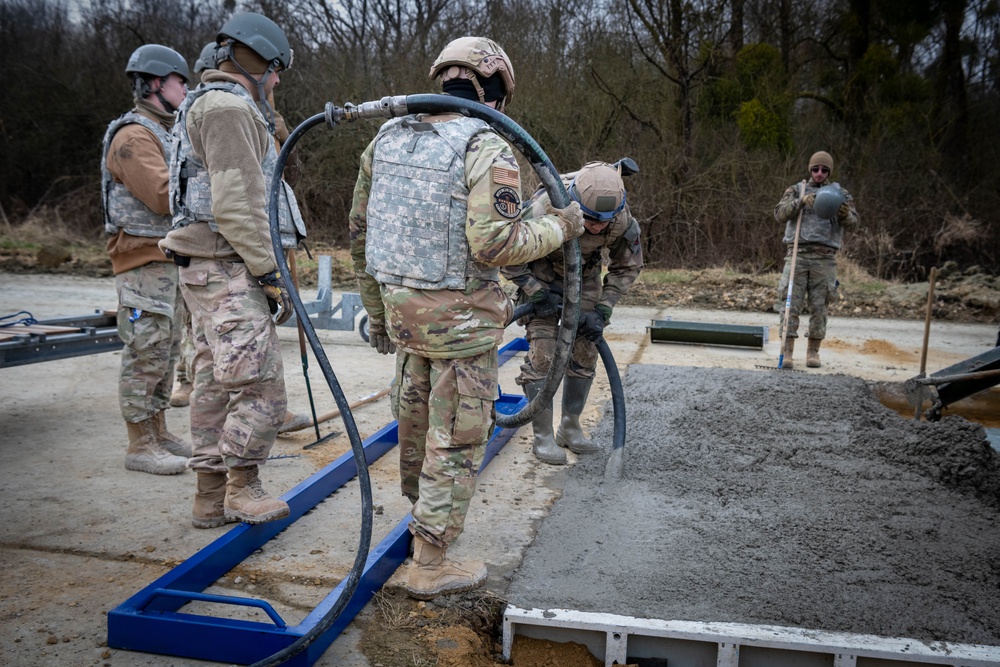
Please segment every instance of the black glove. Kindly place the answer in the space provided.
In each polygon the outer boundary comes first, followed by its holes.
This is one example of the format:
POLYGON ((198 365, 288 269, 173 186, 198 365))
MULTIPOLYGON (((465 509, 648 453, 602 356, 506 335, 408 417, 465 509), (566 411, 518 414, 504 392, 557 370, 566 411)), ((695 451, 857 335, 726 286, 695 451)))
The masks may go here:
POLYGON ((606 323, 604 316, 599 312, 595 310, 591 310, 582 315, 579 322, 577 335, 582 337, 591 342, 595 343, 601 339, 606 323))
POLYGON ((375 320, 369 316, 368 326, 369 340, 370 346, 375 349, 381 354, 394 354, 396 350, 395 346, 392 342, 387 333, 384 321, 379 320, 375 320))
POLYGON ((256 279, 263 288, 274 323, 280 325, 287 321, 294 312, 286 285, 278 269, 256 279))
POLYGON ((547 289, 544 288, 537 291, 529 297, 529 302, 535 304, 534 315, 538 317, 550 317, 557 314, 562 308, 561 296, 547 289))

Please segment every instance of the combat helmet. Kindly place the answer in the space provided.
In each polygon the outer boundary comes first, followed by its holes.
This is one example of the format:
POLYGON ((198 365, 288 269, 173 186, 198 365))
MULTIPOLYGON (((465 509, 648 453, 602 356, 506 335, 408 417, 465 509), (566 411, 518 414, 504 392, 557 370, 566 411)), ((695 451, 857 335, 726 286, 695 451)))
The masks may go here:
MULTIPOLYGON (((139 47, 132 53, 126 65, 125 74, 132 82, 134 96, 138 99, 144 99, 153 94, 149 83, 151 79, 164 78, 172 74, 179 74, 186 84, 190 78, 190 72, 184 58, 176 51, 168 47, 157 44, 148 44, 139 47)), ((160 101, 169 112, 177 110, 164 99, 158 90, 156 94, 160 101)))
POLYGON ((578 171, 567 189, 570 198, 579 203, 582 211, 585 216, 604 222, 612 219, 624 209, 627 195, 622 178, 617 168, 605 162, 589 162, 578 171))
POLYGON ((201 51, 199 57, 196 61, 194 67, 194 71, 197 75, 208 69, 215 69, 217 65, 216 62, 216 54, 218 47, 218 43, 213 41, 206 44, 201 51))
POLYGON ((483 89, 485 81, 496 74, 500 74, 505 94, 498 100, 497 110, 502 112, 512 99, 515 86, 514 70, 510 60, 502 48, 492 40, 487 38, 470 36, 456 39, 449 43, 438 56, 432 65, 429 74, 430 79, 441 78, 442 82, 456 78, 468 78, 475 88, 480 102, 487 103, 487 91, 483 89))
POLYGON ((245 45, 255 52, 275 69, 279 66, 287 70, 292 66, 293 54, 289 42, 282 29, 270 19, 260 14, 249 12, 233 16, 220 29, 216 41, 220 46, 217 61, 233 58, 231 50, 225 48, 231 40, 245 45))

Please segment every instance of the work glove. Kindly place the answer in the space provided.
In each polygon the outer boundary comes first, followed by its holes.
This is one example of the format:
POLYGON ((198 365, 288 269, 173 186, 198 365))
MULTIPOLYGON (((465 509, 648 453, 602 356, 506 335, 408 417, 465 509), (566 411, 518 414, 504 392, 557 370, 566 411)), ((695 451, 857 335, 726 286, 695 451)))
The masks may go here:
POLYGON ((840 205, 838 209, 838 218, 842 220, 848 217, 850 212, 850 208, 849 203, 845 202, 840 205))
POLYGON ((560 209, 553 207, 550 203, 546 208, 546 214, 557 216, 557 222, 562 229, 564 234, 564 241, 567 241, 578 238, 584 233, 585 229, 583 222, 583 215, 579 203, 575 201, 571 201, 567 207, 560 209))
POLYGON ((815 201, 816 195, 815 193, 810 193, 803 196, 800 200, 803 207, 812 207, 815 201))
POLYGON ((294 312, 287 287, 278 269, 256 279, 263 288, 274 323, 280 325, 287 321, 294 312))
POLYGON ((384 320, 375 320, 375 319, 369 316, 368 326, 369 332, 369 345, 379 353, 384 355, 389 354, 395 354, 396 348, 390 339, 387 333, 384 320))
POLYGON ((555 293, 548 289, 542 288, 529 297, 529 302, 535 304, 534 315, 538 317, 550 317, 557 314, 560 311, 562 304, 560 295, 555 293))
POLYGON ((603 331, 606 325, 606 321, 603 314, 595 309, 587 312, 582 315, 579 322, 577 335, 582 337, 590 342, 595 343, 599 341, 603 335, 603 331))

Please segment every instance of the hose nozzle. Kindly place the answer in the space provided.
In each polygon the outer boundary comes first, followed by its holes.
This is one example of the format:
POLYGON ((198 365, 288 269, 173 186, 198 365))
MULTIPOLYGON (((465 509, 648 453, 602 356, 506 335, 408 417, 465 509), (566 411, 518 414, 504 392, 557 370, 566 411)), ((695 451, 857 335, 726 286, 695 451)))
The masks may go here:
POLYGON ((351 122, 356 120, 367 119, 392 118, 408 115, 406 96, 388 96, 376 101, 363 102, 359 106, 351 103, 345 103, 344 107, 339 107, 330 102, 325 105, 326 123, 332 127, 342 122, 351 122))

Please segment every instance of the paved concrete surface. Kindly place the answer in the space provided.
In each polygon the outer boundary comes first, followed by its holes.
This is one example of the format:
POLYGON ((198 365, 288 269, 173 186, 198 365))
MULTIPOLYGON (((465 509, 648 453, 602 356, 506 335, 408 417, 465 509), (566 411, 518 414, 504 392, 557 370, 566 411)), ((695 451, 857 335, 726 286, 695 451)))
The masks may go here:
MULTIPOLYGON (((0 369, 0 471, 0 501, 6 511, 0 533, 0 663, 30 667, 73 665, 202 665, 206 663, 106 648, 106 612, 216 538, 224 530, 195 530, 189 522, 194 475, 161 477, 126 471, 122 464, 127 437, 117 406, 118 352, 0 369)), ((218 592, 266 597, 287 620, 297 622, 344 576, 353 560, 359 522, 356 484, 351 483, 218 582, 218 592)), ((622 370, 633 363, 751 369, 776 364, 778 349, 774 314, 619 307, 606 337, 622 370), (770 326, 771 340, 763 351, 651 343, 645 329, 652 319, 677 320, 770 326)), ((490 567, 490 587, 502 595, 572 467, 560 469, 537 463, 530 454, 530 429, 523 428, 483 474, 465 532, 454 548, 455 556, 484 559, 490 567)), ((822 373, 842 373, 874 380, 903 381, 919 370, 922 321, 831 319, 822 373)), ((26 309, 39 319, 115 308, 113 279, 0 274, 0 316, 26 309)), ((354 331, 319 333, 346 397, 353 401, 389 385, 394 360, 375 354, 354 331)), ((284 492, 350 448, 342 434, 317 449, 301 449, 315 438, 308 432, 279 440, 271 454, 285 456, 265 466, 262 476, 269 490, 284 492)), ((995 339, 995 325, 933 324, 927 370, 935 370, 984 351, 995 339)), ((394 453, 390 453, 372 467, 374 504, 384 510, 376 518, 373 541, 380 539, 408 510, 399 493, 394 453)), ((281 330, 291 408, 299 413, 308 410, 296 333, 281 330)), ((356 650, 353 625, 316 664, 368 667, 356 650)), ((386 399, 354 411, 363 438, 391 420, 386 399)), ((309 373, 319 413, 335 407, 316 363, 311 359, 309 373)), ((187 437, 187 408, 167 413, 172 431, 187 437)), ((515 393, 516 358, 501 369, 501 389, 515 393)), ((592 428, 600 420, 601 401, 592 401, 583 421, 592 428)), ((607 381, 599 374, 593 396, 607 395, 607 381)), ((344 428, 336 421, 324 425, 323 433, 344 428)))

